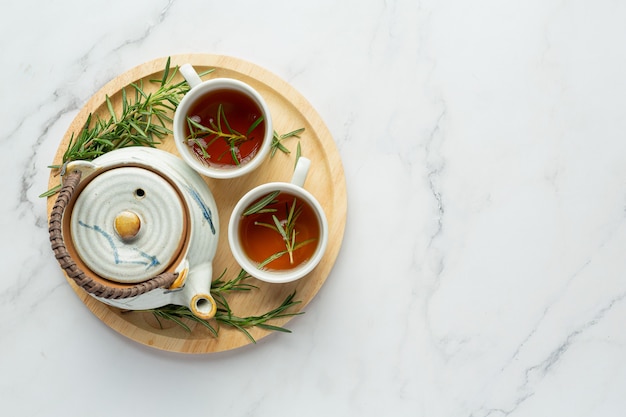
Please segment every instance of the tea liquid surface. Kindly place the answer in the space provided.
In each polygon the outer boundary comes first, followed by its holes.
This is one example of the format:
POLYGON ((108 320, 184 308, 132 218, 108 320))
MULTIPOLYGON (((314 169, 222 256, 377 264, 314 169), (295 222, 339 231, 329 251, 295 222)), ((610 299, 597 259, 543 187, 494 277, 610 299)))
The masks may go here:
MULTIPOLYGON (((254 123, 262 114, 260 109, 251 99, 241 92, 230 90, 217 90, 208 93, 201 97, 190 109, 187 116, 203 126, 210 127, 217 125, 218 108, 221 103, 225 118, 231 128, 244 135, 254 123)), ((248 136, 248 139, 236 146, 235 153, 237 160, 232 157, 230 145, 226 139, 220 138, 213 140, 211 136, 199 140, 208 155, 208 158, 197 143, 189 144, 197 158, 209 166, 225 168, 234 168, 238 163, 242 164, 252 159, 257 153, 261 145, 265 132, 265 121, 261 121, 248 136)), ((228 129, 222 117, 220 121, 222 131, 228 133, 228 129)), ((187 123, 185 129, 185 136, 189 137, 191 133, 187 123)))
POLYGON ((318 245, 320 230, 316 214, 306 202, 286 192, 281 192, 276 198, 277 202, 266 206, 267 209, 275 209, 275 212, 258 213, 243 217, 240 221, 239 234, 244 251, 253 262, 260 264, 273 255, 286 250, 286 245, 285 241, 280 233, 267 227, 257 224, 262 223, 274 225, 273 215, 284 225, 288 217, 290 208, 296 198, 296 209, 302 210, 295 223, 294 229, 296 233, 296 244, 312 239, 314 240, 293 251, 293 263, 291 263, 289 255, 285 254, 266 265, 265 269, 282 270, 291 269, 305 262, 311 258, 318 245))

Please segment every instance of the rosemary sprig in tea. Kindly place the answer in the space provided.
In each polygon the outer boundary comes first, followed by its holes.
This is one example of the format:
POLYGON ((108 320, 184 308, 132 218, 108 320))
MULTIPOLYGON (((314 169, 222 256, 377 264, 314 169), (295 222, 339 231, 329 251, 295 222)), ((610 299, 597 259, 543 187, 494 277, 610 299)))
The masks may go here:
MULTIPOLYGON (((210 126, 205 126, 198 122, 192 117, 187 117, 188 126, 190 133, 187 138, 188 144, 196 144, 203 154, 204 158, 208 159, 212 157, 207 153, 207 149, 217 140, 224 140, 228 145, 232 159, 236 165, 240 165, 238 154, 239 146, 243 143, 252 139, 250 135, 258 125, 264 121, 264 116, 258 117, 248 128, 245 134, 233 129, 227 119, 223 109, 223 105, 219 103, 217 111, 216 121, 210 120, 210 126)), ((220 160, 224 154, 217 156, 216 160, 220 160)))
MULTIPOLYGON (((254 225, 268 228, 280 234, 282 239, 285 244, 285 250, 275 253, 266 259, 257 266, 260 270, 275 260, 285 255, 289 255, 290 264, 294 264, 293 253, 302 247, 315 241, 314 237, 298 243, 296 239, 298 233, 296 229, 296 223, 302 212, 302 207, 297 207, 297 200, 295 197, 291 206, 287 205, 286 209, 287 217, 284 222, 278 219, 276 215, 272 214, 272 219, 273 223, 255 221, 254 225)), ((247 209, 242 215, 247 216, 254 214, 275 212, 278 210, 269 206, 276 203, 276 198, 280 192, 279 190, 269 194, 247 209)))
MULTIPOLYGON (((259 316, 240 317, 235 315, 227 302, 226 295, 231 292, 238 291, 248 291, 258 288, 253 285, 243 282, 250 277, 242 268, 236 278, 227 281, 223 280, 226 270, 212 283, 211 293, 218 305, 217 313, 214 319, 219 325, 227 325, 240 331, 253 343, 257 342, 247 329, 257 327, 272 331, 290 333, 290 330, 280 326, 268 324, 271 320, 303 314, 303 312, 289 313, 285 311, 301 302, 294 299, 295 292, 286 297, 284 301, 277 307, 259 316)), ((185 321, 186 320, 198 323, 208 329, 213 336, 218 337, 219 331, 210 321, 196 317, 187 306, 168 305, 157 309, 144 310, 152 313, 161 326, 161 319, 170 320, 189 332, 193 331, 185 321)))

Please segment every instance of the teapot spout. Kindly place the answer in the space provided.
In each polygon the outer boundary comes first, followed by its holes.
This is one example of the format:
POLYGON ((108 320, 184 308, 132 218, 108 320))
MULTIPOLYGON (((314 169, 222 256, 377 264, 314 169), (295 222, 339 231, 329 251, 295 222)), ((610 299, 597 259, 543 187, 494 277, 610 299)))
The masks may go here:
POLYGON ((212 263, 206 263, 189 270, 189 274, 184 287, 185 300, 190 310, 196 317, 207 320, 213 318, 217 311, 217 305, 210 293, 212 278, 212 263))

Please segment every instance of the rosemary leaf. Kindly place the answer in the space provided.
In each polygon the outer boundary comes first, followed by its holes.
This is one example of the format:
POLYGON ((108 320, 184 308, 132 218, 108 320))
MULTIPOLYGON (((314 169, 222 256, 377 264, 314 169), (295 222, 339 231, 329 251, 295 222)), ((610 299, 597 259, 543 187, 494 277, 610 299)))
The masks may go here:
POLYGON ((263 324, 258 324, 257 326, 266 330, 283 332, 286 333, 291 333, 291 330, 287 329, 283 327, 273 325, 263 324))
POLYGON ((127 113, 129 104, 127 98, 126 89, 124 88, 121 89, 122 95, 122 104, 123 102, 122 114, 126 114, 127 113))
POLYGON ((143 90, 143 84, 140 80, 140 84, 131 83, 130 85, 134 88, 136 94, 135 98, 135 102, 139 103, 141 102, 141 98, 147 99, 147 95, 143 90))
POLYGON ((276 215, 272 215, 272 218, 276 227, 277 231, 281 234, 282 238, 286 241, 288 241, 287 233, 285 229, 278 218, 277 219, 276 215))
POLYGON ((289 207, 288 216, 286 222, 286 223, 290 229, 293 229, 294 223, 298 216, 294 216, 296 208, 296 203, 297 201, 295 197, 293 201, 293 202, 290 208, 289 207))
POLYGON ((258 117, 248 129, 246 133, 246 136, 249 136, 256 127, 262 122, 263 122, 264 118, 263 116, 259 117, 258 117))
POLYGON ((258 265, 257 266, 258 269, 262 269, 270 263, 288 253, 288 252, 289 251, 286 250, 275 253, 266 259, 258 265))
POLYGON ((284 139, 292 137, 300 137, 299 135, 305 131, 305 128, 300 128, 286 134, 281 135, 280 138, 281 140, 284 139))
POLYGON ((210 129, 199 123, 192 118, 188 116, 187 120, 190 130, 193 128, 206 132, 210 132, 210 129))
POLYGON ((276 208, 265 208, 258 210, 257 213, 274 213, 278 211, 276 208))
POLYGON ((168 77, 170 69, 170 63, 171 57, 168 57, 161 81, 161 86, 164 86, 168 81, 168 77))
POLYGON ((226 324, 235 328, 241 332, 249 339, 251 343, 256 344, 256 341, 250 333, 242 326, 236 322, 232 321, 232 317, 230 316, 227 318, 220 317, 216 316, 216 320, 225 324, 226 324))
POLYGON ((53 187, 47 191, 39 195, 39 198, 45 198, 54 195, 59 192, 62 187, 62 185, 60 184, 58 185, 53 187))
POLYGON ((109 112, 114 123, 117 123, 117 119, 109 96, 107 94, 105 97, 106 104, 108 108, 109 112))
POLYGON ((230 150, 232 160, 234 161, 237 166, 241 165, 240 164, 239 160, 236 153, 237 149, 234 145, 231 145, 230 150))
POLYGON ((294 171, 296 167, 299 159, 301 156, 301 147, 300 140, 297 145, 295 160, 294 165, 294 171))
POLYGON ((265 197, 253 205, 248 208, 242 215, 246 216, 257 213, 268 205, 275 201, 275 199, 278 195, 281 192, 277 190, 269 194, 265 197))
POLYGON ((202 77, 211 73, 215 71, 215 68, 210 68, 212 69, 209 69, 205 71, 199 73, 199 76, 202 77))
POLYGON ((212 333, 214 337, 218 337, 219 336, 218 332, 208 321, 200 319, 196 320, 195 321, 202 325, 206 328, 212 333))
POLYGON ((148 136, 144 130, 132 120, 129 120, 128 122, 130 126, 134 128, 136 132, 140 134, 143 137, 148 138, 148 136))
POLYGON ((191 332, 191 328, 178 318, 178 316, 170 313, 165 310, 154 310, 153 313, 156 318, 160 317, 166 319, 173 321, 184 329, 189 332, 191 332))
POLYGON ((218 105, 217 114, 217 130, 221 132, 222 132, 221 123, 222 118, 223 114, 223 107, 221 103, 218 105))

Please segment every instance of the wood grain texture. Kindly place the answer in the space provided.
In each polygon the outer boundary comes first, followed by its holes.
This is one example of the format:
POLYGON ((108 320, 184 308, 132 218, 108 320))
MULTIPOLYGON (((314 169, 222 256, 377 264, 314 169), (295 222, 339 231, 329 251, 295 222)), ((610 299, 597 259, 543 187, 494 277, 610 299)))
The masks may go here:
MULTIPOLYGON (((231 294, 228 299, 234 313, 240 316, 261 314, 277 306, 293 291, 297 292, 296 299, 302 301, 294 311, 302 311, 317 293, 328 277, 339 253, 344 233, 347 209, 346 187, 342 163, 333 138, 321 118, 307 100, 286 82, 264 69, 251 63, 227 56, 193 54, 171 56, 171 66, 192 63, 198 72, 210 69, 216 70, 202 79, 225 77, 238 79, 251 85, 264 97, 271 111, 275 130, 281 134, 303 127, 305 131, 300 138, 288 138, 284 144, 292 151, 289 156, 278 151, 273 158, 269 158, 254 172, 242 178, 230 180, 205 179, 216 200, 219 212, 220 230, 218 249, 213 265, 215 279, 225 269, 228 279, 235 277, 240 269, 230 252, 227 239, 227 226, 232 209, 240 197, 253 187, 269 181, 289 181, 293 170, 296 146, 300 140, 302 155, 312 160, 312 165, 305 186, 320 202, 328 218, 330 232, 327 252, 315 270, 301 280, 286 284, 269 284, 253 279, 249 281, 260 288, 247 293, 231 294)), ((239 331, 221 325, 218 338, 214 338, 203 326, 190 322, 191 334, 173 323, 163 322, 165 328, 161 329, 151 313, 139 312, 125 312, 97 301, 68 279, 69 283, 89 310, 112 329, 137 342, 163 350, 184 353, 208 353, 229 350, 250 344, 249 340, 239 331)), ((72 133, 82 128, 90 113, 106 115, 105 95, 109 95, 117 109, 120 105, 122 88, 143 79, 145 89, 151 92, 149 79, 161 79, 167 57, 145 63, 119 76, 107 84, 90 99, 75 118, 61 141, 53 162, 59 165, 72 133)), ((178 156, 172 137, 167 137, 159 147, 178 156)), ((271 333, 253 327, 250 332, 257 341, 271 333)), ((52 171, 49 181, 51 187, 59 183, 58 173, 52 171)), ((51 210, 55 196, 48 199, 48 216, 51 210)), ((285 325, 290 319, 286 318, 273 322, 278 325, 285 325)), ((298 337, 277 333, 281 337, 298 337)))

